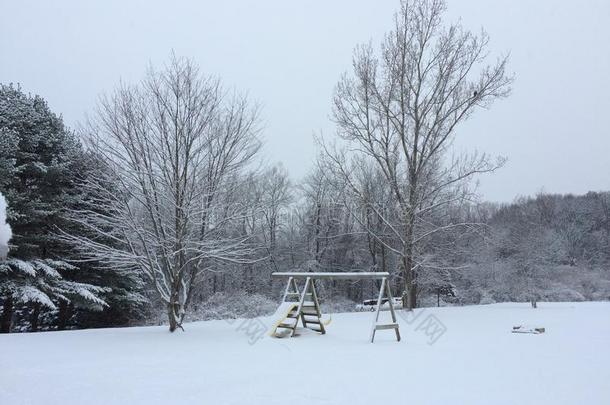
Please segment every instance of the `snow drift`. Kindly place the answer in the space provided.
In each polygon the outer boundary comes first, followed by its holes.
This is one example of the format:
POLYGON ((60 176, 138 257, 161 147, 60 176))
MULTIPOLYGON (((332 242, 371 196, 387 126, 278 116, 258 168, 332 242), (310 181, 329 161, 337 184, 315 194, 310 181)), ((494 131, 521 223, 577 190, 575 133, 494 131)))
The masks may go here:
MULTIPOLYGON (((306 334, 293 338, 278 339, 266 336, 254 342, 250 340, 243 320, 220 320, 190 323, 184 333, 170 334, 164 326, 14 334, 0 335, 0 404, 23 405, 29 404, 100 405, 127 404, 318 405, 424 404, 428 405, 465 404, 471 405, 610 404, 610 349, 610 302, 561 303, 541 303, 533 310, 527 302, 458 307, 420 308, 408 316, 401 310, 398 321, 403 339, 398 343, 391 332, 379 333, 373 345, 368 340, 373 313, 335 313, 326 335, 306 334), (513 326, 521 324, 546 327, 545 334, 511 334, 513 326), (446 327, 445 333, 432 344, 428 320, 433 317, 446 327)), ((259 321, 270 326, 274 319, 262 316, 259 321)))

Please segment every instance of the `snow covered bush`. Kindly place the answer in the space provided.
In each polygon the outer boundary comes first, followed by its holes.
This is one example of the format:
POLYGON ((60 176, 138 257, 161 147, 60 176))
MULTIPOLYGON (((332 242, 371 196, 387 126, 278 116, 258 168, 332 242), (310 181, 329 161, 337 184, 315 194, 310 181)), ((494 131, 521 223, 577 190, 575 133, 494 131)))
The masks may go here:
POLYGON ((232 293, 219 292, 214 294, 204 301, 195 305, 188 317, 189 320, 228 319, 243 318, 251 318, 270 315, 277 309, 278 301, 259 294, 251 294, 237 291, 232 293))
POLYGON ((359 303, 357 303, 350 299, 340 295, 330 296, 325 295, 320 297, 320 304, 322 312, 332 314, 332 313, 355 312, 359 303))

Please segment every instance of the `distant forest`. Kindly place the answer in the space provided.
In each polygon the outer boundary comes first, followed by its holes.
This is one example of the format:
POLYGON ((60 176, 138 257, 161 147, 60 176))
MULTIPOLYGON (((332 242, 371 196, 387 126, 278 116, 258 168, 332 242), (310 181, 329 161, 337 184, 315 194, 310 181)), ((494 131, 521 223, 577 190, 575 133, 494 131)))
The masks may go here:
MULTIPOLYGON (((24 94, 17 86, 3 85, 0 90, 0 191, 8 202, 8 221, 14 232, 8 259, 0 265, 0 294, 3 332, 115 326, 158 322, 168 305, 154 285, 156 275, 138 270, 130 256, 103 257, 124 249, 123 222, 104 221, 116 213, 124 200, 137 198, 124 189, 126 181, 107 161, 103 148, 69 130, 41 97, 24 94)), ((321 154, 309 176, 294 183, 283 166, 253 164, 260 145, 254 132, 225 131, 226 141, 241 143, 238 156, 215 154, 216 162, 207 161, 202 181, 206 188, 207 249, 214 251, 197 262, 202 269, 197 278, 188 279, 192 288, 180 317, 194 319, 218 316, 253 316, 273 309, 284 285, 271 279, 271 272, 285 270, 314 271, 389 271, 396 296, 405 290, 404 263, 396 250, 391 191, 378 167, 364 164, 359 167, 357 194, 347 187, 344 177, 329 168, 328 156, 321 154)), ((541 194, 502 205, 478 202, 462 194, 438 210, 429 210, 418 229, 415 261, 416 306, 481 304, 508 301, 610 300, 610 192, 591 192, 583 196, 541 194)), ((374 298, 375 288, 370 281, 322 283, 322 301, 336 310, 350 310, 363 300, 374 298)), ((146 210, 140 207, 135 220, 147 222, 146 210)), ((216 125, 228 124, 226 115, 216 125)), ((227 146, 214 140, 216 148, 227 146)), ((195 216, 204 212, 197 206, 195 216)))

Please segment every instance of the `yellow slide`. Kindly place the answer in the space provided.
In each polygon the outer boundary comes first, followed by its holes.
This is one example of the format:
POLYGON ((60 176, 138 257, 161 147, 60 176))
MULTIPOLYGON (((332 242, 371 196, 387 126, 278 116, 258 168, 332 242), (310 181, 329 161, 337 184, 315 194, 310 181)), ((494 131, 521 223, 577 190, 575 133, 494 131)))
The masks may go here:
POLYGON ((291 312, 297 310, 299 303, 295 302, 283 302, 278 308, 274 314, 272 318, 277 320, 274 324, 270 329, 269 335, 275 337, 284 337, 289 336, 294 328, 296 328, 297 318, 288 318, 288 316, 291 312), (281 324, 286 325, 291 325, 292 329, 280 327, 281 324), (280 330, 278 333, 278 328, 280 330))

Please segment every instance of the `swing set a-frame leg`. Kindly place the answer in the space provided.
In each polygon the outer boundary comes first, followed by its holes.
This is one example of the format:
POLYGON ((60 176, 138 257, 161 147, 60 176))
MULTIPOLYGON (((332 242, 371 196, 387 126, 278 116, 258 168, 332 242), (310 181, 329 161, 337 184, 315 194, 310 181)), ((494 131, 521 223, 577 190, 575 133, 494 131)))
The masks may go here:
POLYGON ((288 302, 287 299, 289 297, 300 297, 300 292, 297 285, 295 280, 293 277, 289 277, 284 293, 282 300, 282 302, 288 302), (292 287, 292 292, 291 290, 292 287))
POLYGON ((304 307, 302 311, 303 326, 322 334, 326 333, 324 326, 321 319, 321 311, 317 294, 315 281, 316 280, 312 279, 310 284, 311 296, 313 306, 308 307, 304 307), (314 329, 306 325, 308 324, 315 325, 319 328, 318 329, 314 329), (310 312, 305 310, 307 309, 313 310, 310 312), (315 317, 315 320, 310 319, 315 317), (308 320, 305 316, 309 317, 308 320))
POLYGON ((325 330, 320 318, 321 314, 314 279, 307 277, 302 291, 297 309, 297 318, 295 323, 295 327, 292 331, 291 336, 296 335, 296 325, 300 319, 304 328, 308 328, 325 335, 325 330), (307 325, 317 325, 319 329, 312 328, 307 325))
POLYGON ((378 297, 376 311, 372 326, 371 333, 370 342, 373 343, 374 341, 376 330, 394 329, 396 335, 397 341, 400 341, 399 324, 398 325, 393 303, 393 299, 390 288, 389 284, 386 277, 383 277, 378 297), (388 324, 378 324, 379 316, 382 305, 384 295, 386 295, 392 319, 392 323, 388 324))

